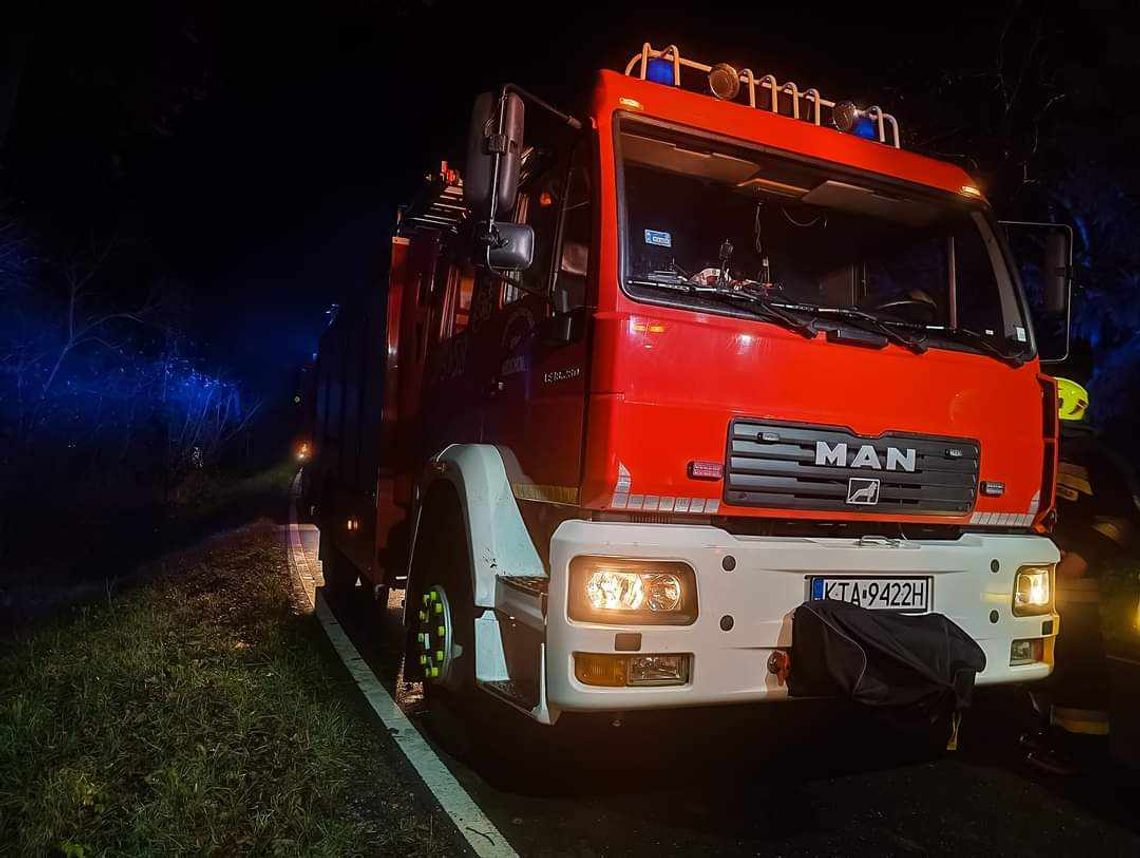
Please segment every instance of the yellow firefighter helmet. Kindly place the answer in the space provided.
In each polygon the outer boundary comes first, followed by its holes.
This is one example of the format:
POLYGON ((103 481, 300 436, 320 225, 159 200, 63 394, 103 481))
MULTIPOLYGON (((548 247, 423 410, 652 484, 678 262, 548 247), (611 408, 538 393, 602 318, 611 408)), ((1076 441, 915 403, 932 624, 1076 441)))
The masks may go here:
POLYGON ((1065 421, 1079 421, 1083 419, 1089 406, 1089 396, 1085 388, 1072 380, 1057 377, 1058 389, 1058 409, 1059 419, 1065 421))

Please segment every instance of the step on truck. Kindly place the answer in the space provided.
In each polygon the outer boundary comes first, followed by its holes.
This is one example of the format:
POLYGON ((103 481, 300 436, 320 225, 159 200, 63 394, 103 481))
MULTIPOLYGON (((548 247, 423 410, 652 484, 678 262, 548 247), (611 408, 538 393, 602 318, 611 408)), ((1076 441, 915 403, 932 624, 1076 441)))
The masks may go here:
MULTIPOLYGON (((905 150, 893 115, 723 63, 712 65, 646 44, 622 72, 602 70, 578 113, 566 113, 512 84, 476 99, 463 171, 444 163, 398 217, 384 285, 341 309, 320 343, 308 492, 321 532, 321 555, 330 592, 362 585, 381 596, 403 587, 408 646, 404 673, 435 691, 489 696, 547 725, 566 712, 636 710, 778 701, 788 697, 788 664, 795 671, 792 613, 818 598, 851 602, 871 611, 945 615, 979 645, 986 659, 977 684, 1036 681, 1050 674, 1058 622, 1052 595, 1057 549, 1050 540, 1058 431, 1054 396, 1006 232, 974 180, 959 167, 905 150)), ((1069 237, 1057 229, 1040 237, 1041 259, 1029 262, 1046 326, 1067 325, 1069 237)))

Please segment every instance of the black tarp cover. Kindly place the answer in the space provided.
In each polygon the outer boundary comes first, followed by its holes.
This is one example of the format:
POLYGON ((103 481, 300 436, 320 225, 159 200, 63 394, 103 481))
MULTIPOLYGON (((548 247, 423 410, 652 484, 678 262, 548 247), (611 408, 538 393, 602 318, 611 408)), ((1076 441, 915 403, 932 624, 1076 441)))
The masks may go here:
POLYGON ((843 696, 868 706, 911 710, 934 721, 968 706, 976 674, 985 667, 985 655, 976 642, 949 618, 937 613, 910 615, 868 609, 836 600, 807 601, 795 610, 793 618, 793 640, 791 670, 787 681, 791 696, 843 696))

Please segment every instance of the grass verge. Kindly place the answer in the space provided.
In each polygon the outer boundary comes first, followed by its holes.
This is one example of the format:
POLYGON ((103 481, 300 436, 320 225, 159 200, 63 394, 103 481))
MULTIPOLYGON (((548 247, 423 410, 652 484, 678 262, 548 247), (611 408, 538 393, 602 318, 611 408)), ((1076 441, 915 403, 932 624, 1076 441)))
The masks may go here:
POLYGON ((0 657, 0 853, 69 855, 222 853, 295 854, 410 854, 449 851, 430 815, 388 760, 379 735, 355 700, 355 689, 332 662, 314 618, 294 611, 283 545, 275 527, 263 522, 217 538, 163 562, 163 572, 153 584, 99 605, 78 608, 44 628, 6 645, 0 657))

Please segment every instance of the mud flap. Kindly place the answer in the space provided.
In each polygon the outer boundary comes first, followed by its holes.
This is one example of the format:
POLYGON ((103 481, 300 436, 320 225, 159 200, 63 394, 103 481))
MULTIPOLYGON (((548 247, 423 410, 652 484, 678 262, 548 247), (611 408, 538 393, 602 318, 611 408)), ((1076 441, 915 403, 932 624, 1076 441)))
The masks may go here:
POLYGON ((823 600, 806 602, 794 611, 792 661, 787 685, 792 696, 839 696, 898 715, 921 718, 929 723, 951 718, 970 704, 976 674, 985 668, 985 654, 975 641, 951 620, 940 614, 911 615, 869 610, 841 601, 823 600))

